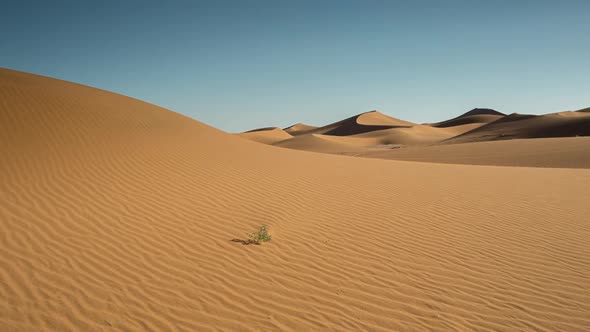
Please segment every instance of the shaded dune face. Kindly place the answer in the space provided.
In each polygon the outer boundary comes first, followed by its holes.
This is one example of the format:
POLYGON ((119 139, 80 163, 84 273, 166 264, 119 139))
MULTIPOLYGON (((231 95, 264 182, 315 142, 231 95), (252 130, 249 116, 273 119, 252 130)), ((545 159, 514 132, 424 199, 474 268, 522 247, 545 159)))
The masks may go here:
POLYGON ((444 142, 445 144, 484 141, 488 141, 512 139, 533 138, 567 137, 586 136, 590 136, 590 116, 583 112, 564 112, 539 116, 531 115, 512 114, 465 133, 452 138, 444 142))
POLYGON ((431 125, 434 127, 444 128, 468 124, 477 123, 487 123, 495 121, 505 116, 505 114, 496 111, 491 109, 484 109, 476 108, 457 117, 452 119, 433 124, 431 125))
POLYGON ((489 330, 588 331, 590 306, 590 229, 587 224, 590 170, 545 169, 429 164, 346 157, 276 148, 231 135, 171 111, 121 95, 45 77, 0 69, 0 320, 1 331, 209 331, 296 331, 489 330), (262 224, 268 225, 273 240, 260 246, 240 244, 262 224))
POLYGON ((320 134, 334 136, 346 136, 359 134, 374 131, 399 127, 409 127, 413 125, 412 123, 387 116, 375 111, 370 111, 372 112, 363 113, 329 125, 317 128, 307 132, 307 134, 320 134))

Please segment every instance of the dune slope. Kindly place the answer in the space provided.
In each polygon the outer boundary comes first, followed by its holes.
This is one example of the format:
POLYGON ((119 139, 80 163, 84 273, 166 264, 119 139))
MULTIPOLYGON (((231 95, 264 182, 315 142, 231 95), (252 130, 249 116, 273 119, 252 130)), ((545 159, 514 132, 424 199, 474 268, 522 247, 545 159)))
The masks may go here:
POLYGON ((371 138, 375 139, 377 144, 398 144, 406 146, 415 146, 435 144, 460 134, 474 129, 481 125, 477 123, 472 123, 445 128, 438 128, 425 125, 417 125, 410 127, 403 127, 380 130, 349 136, 355 138, 371 138))
POLYGON ((283 129, 286 132, 293 136, 296 136, 304 134, 309 132, 317 128, 318 127, 307 125, 302 123, 298 123, 296 124, 283 129))
POLYGON ((305 134, 289 139, 274 143, 273 145, 279 147, 305 151, 326 153, 335 154, 360 153, 367 151, 367 147, 376 144, 377 140, 373 139, 368 139, 340 136, 334 136, 315 134, 305 134))
POLYGON ((318 134, 338 136, 345 136, 359 134, 373 131, 393 128, 398 127, 409 127, 415 125, 409 122, 388 116, 376 111, 372 111, 370 112, 362 113, 340 121, 305 132, 307 134, 318 134))
POLYGON ((230 135, 183 116, 131 98, 75 84, 8 70, 0 70, 0 211, 0 328, 7 331, 74 330, 177 331, 434 330, 491 330, 587 331, 590 327, 590 228, 587 224, 590 171, 428 164, 345 157, 274 148, 230 135), (261 246, 243 245, 238 241, 261 224, 269 224, 273 241, 261 246))
POLYGON ((294 137, 283 130, 275 127, 265 128, 250 131, 238 134, 239 137, 242 137, 247 139, 265 144, 271 144, 292 138, 294 137))
POLYGON ((586 112, 573 112, 569 111, 538 116, 534 115, 512 114, 445 141, 445 144, 500 140, 527 138, 571 137, 580 136, 590 136, 590 114, 586 112))
POLYGON ((379 155, 388 153, 385 151, 391 151, 392 146, 414 147, 425 146, 436 144, 460 134, 476 128, 482 124, 472 123, 470 124, 460 125, 444 128, 438 128, 425 125, 417 125, 409 127, 396 127, 387 129, 375 130, 359 134, 346 136, 339 136, 315 134, 305 134, 282 140, 274 140, 271 144, 280 147, 308 151, 325 153, 364 156, 368 156, 374 153, 379 155))
POLYGON ((412 161, 458 164, 507 166, 545 167, 560 168, 581 168, 590 169, 590 137, 568 137, 566 138, 554 138, 522 139, 458 144, 408 148, 402 149, 376 150, 353 154, 357 156, 412 161))
POLYGON ((459 116, 452 119, 432 124, 433 127, 437 127, 441 128, 452 127, 456 126, 476 123, 483 124, 492 122, 504 117, 506 115, 491 109, 479 108, 475 108, 459 116))

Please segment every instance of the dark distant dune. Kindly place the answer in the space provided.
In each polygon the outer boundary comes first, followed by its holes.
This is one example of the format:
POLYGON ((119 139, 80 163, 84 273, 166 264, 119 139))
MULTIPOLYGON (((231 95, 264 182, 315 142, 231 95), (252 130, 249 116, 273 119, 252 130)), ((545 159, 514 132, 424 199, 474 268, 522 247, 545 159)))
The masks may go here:
POLYGON ((489 123, 498 120, 506 115, 492 109, 480 108, 476 108, 472 110, 452 119, 432 124, 430 125, 434 127, 443 128, 474 123, 489 123))
POLYGON ((444 144, 502 140, 525 138, 573 137, 578 136, 590 136, 590 115, 587 111, 581 112, 573 112, 569 111, 538 116, 534 115, 513 114, 500 118, 495 121, 482 126, 444 141, 444 144))

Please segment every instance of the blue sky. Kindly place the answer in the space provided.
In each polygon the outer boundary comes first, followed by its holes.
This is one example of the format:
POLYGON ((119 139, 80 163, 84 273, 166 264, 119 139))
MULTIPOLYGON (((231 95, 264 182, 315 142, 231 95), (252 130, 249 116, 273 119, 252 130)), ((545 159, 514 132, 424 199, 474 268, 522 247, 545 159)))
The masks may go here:
POLYGON ((415 122, 432 122, 450 118, 476 107, 489 107, 507 113, 513 112, 537 114, 590 107, 590 1, 273 1, 24 1, 3 2, 0 12, 0 66, 59 78, 114 91, 166 107, 226 131, 236 132, 264 126, 286 126, 298 122, 322 125, 359 113, 376 109, 392 116, 415 122))

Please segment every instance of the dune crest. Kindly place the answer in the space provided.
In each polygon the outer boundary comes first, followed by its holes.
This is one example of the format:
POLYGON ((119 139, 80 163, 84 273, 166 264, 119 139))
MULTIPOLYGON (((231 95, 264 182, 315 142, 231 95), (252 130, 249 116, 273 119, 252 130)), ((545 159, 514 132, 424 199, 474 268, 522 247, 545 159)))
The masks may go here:
POLYGON ((375 111, 366 112, 356 116, 356 121, 359 125, 370 126, 380 126, 403 127, 408 127, 416 125, 410 122, 395 118, 384 114, 380 112, 375 110, 375 111))

